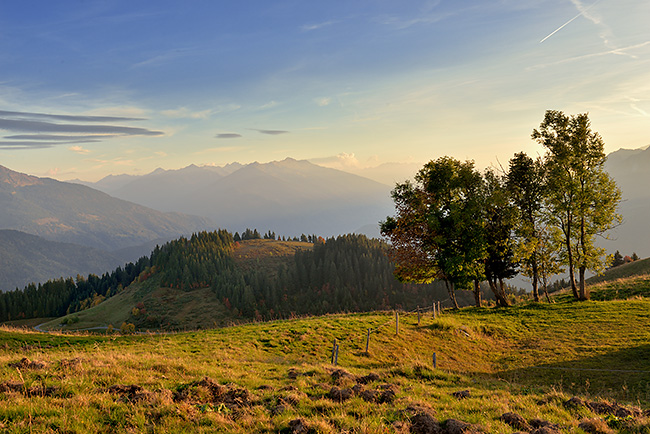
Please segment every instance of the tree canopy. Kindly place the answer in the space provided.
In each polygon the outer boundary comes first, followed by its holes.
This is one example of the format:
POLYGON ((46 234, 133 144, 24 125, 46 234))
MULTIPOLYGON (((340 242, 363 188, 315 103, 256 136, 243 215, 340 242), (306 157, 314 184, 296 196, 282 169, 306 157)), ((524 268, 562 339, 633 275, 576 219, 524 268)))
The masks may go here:
POLYGON ((441 279, 448 285, 450 300, 454 300, 454 287, 468 287, 472 282, 477 289, 479 281, 487 280, 499 305, 508 306, 503 281, 514 276, 521 271, 532 280, 534 300, 539 301, 538 285, 540 280, 546 285, 548 276, 561 272, 563 264, 568 266, 571 285, 576 299, 589 299, 584 283, 586 270, 600 271, 604 265, 604 250, 596 245, 596 237, 604 234, 621 220, 616 211, 621 196, 615 182, 604 170, 605 155, 603 141, 599 134, 592 131, 587 114, 567 115, 560 111, 547 111, 539 129, 533 130, 532 137, 546 149, 546 155, 535 160, 521 152, 514 155, 505 174, 489 168, 482 174, 475 170, 472 160, 463 162, 447 156, 429 162, 416 174, 414 180, 398 184, 392 192, 396 213, 381 223, 381 233, 391 241, 391 251, 396 264, 396 275, 400 280, 419 282, 441 279), (579 293, 575 280, 576 269, 579 275, 579 293))

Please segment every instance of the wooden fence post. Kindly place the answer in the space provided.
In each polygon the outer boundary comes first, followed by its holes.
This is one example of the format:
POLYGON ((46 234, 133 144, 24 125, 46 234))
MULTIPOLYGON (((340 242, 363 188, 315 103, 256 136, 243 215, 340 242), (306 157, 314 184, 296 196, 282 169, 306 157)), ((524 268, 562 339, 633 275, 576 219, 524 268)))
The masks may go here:
POLYGON ((337 343, 335 350, 334 362, 334 366, 337 366, 338 362, 339 349, 339 345, 337 343))
POLYGON ((399 335, 399 314, 396 310, 395 312, 395 319, 396 335, 399 335))
POLYGON ((437 318, 436 317, 436 302, 434 301, 432 305, 433 319, 437 318))
POLYGON ((441 316, 441 303, 442 302, 438 301, 438 315, 441 316))
POLYGON ((418 326, 420 326, 420 308, 418 305, 417 309, 418 321, 418 326))
POLYGON ((432 360, 433 364, 433 368, 436 369, 437 367, 437 359, 435 351, 433 354, 432 360))
POLYGON ((369 353, 369 342, 371 331, 370 327, 367 331, 367 336, 366 347, 365 352, 367 356, 369 353))

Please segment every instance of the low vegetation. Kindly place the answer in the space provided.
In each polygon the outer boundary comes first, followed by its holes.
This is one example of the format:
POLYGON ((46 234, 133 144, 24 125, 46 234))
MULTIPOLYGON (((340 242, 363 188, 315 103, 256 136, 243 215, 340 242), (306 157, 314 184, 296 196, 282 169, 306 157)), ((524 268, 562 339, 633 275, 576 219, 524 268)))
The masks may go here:
POLYGON ((395 317, 392 312, 337 315, 259 323, 187 333, 122 335, 114 331, 97 335, 46 333, 6 328, 0 330, 0 422, 3 432, 284 432, 288 433, 405 432, 573 433, 650 432, 646 409, 650 408, 650 331, 647 327, 650 301, 642 297, 628 300, 576 302, 564 301, 551 304, 527 303, 509 308, 468 308, 433 318, 431 312, 423 314, 419 326, 416 313, 401 314, 399 335, 395 335, 395 317), (337 367, 330 362, 335 338, 339 346, 337 367), (368 328, 372 331, 367 355, 365 349, 368 328), (435 351, 437 368, 431 362, 435 351))

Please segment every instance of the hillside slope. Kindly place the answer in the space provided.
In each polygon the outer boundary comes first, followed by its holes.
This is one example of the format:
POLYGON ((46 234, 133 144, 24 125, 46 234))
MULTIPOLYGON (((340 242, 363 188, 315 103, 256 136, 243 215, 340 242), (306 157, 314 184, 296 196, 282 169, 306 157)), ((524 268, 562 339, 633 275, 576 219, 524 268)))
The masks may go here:
POLYGON ((303 432, 500 433, 525 432, 548 433, 643 433, 650 430, 647 363, 650 358, 650 331, 646 326, 650 300, 520 305, 509 309, 466 309, 434 319, 428 314, 419 323, 415 314, 400 316, 400 331, 396 335, 393 312, 343 315, 260 323, 192 333, 96 336, 0 330, 1 362, 10 368, 0 371, 0 410, 9 432, 56 430, 70 432, 303 432), (332 364, 332 342, 339 344, 337 367, 332 364), (373 330, 365 353, 367 330, 373 330), (436 354, 437 368, 432 367, 432 353, 436 354))
MULTIPOLYGON (((230 233, 222 231, 196 234, 188 239, 182 238, 156 248, 149 258, 141 258, 136 269, 127 266, 130 278, 120 277, 125 284, 119 288, 115 279, 97 283, 90 289, 83 285, 73 288, 64 288, 73 304, 57 306, 55 311, 44 310, 35 300, 36 294, 14 294, 5 300, 0 296, 0 318, 29 318, 34 311, 53 317, 62 311, 71 314, 42 325, 45 330, 75 330, 131 323, 139 330, 155 329, 176 330, 219 327, 235 323, 310 315, 395 308, 412 310, 418 306, 429 306, 438 300, 448 304, 446 287, 440 282, 424 285, 399 283, 393 276, 394 266, 385 255, 386 245, 359 235, 349 235, 331 238, 315 244, 261 239, 234 242, 230 233), (12 306, 11 316, 2 312, 3 306, 12 306)), ((458 291, 457 296, 460 305, 473 304, 473 294, 469 291, 458 291)), ((118 270, 116 279, 125 274, 118 270)))
POLYGON ((0 230, 0 283, 0 292, 22 288, 31 282, 38 283, 57 277, 76 277, 77 275, 100 274, 111 270, 122 264, 121 258, 106 252, 91 248, 74 244, 49 241, 40 237, 13 230, 0 230))
POLYGON ((211 223, 207 219, 174 213, 164 213, 112 197, 104 193, 82 185, 61 182, 47 178, 40 178, 16 172, 0 166, 0 229, 13 229, 42 237, 54 241, 73 243, 105 250, 112 250, 142 244, 150 240, 167 237, 175 237, 211 227, 211 223))

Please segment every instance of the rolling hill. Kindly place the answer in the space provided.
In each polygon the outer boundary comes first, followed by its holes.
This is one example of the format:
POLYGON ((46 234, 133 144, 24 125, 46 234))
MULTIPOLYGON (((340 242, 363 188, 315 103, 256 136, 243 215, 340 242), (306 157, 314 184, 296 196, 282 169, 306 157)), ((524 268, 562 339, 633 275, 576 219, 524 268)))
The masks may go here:
POLYGON ((67 242, 109 251, 142 244, 148 241, 161 238, 169 238, 213 227, 209 220, 177 213, 165 213, 112 197, 104 193, 82 185, 62 182, 47 178, 40 178, 16 172, 0 166, 0 229, 11 229, 39 236, 52 241, 67 242))

